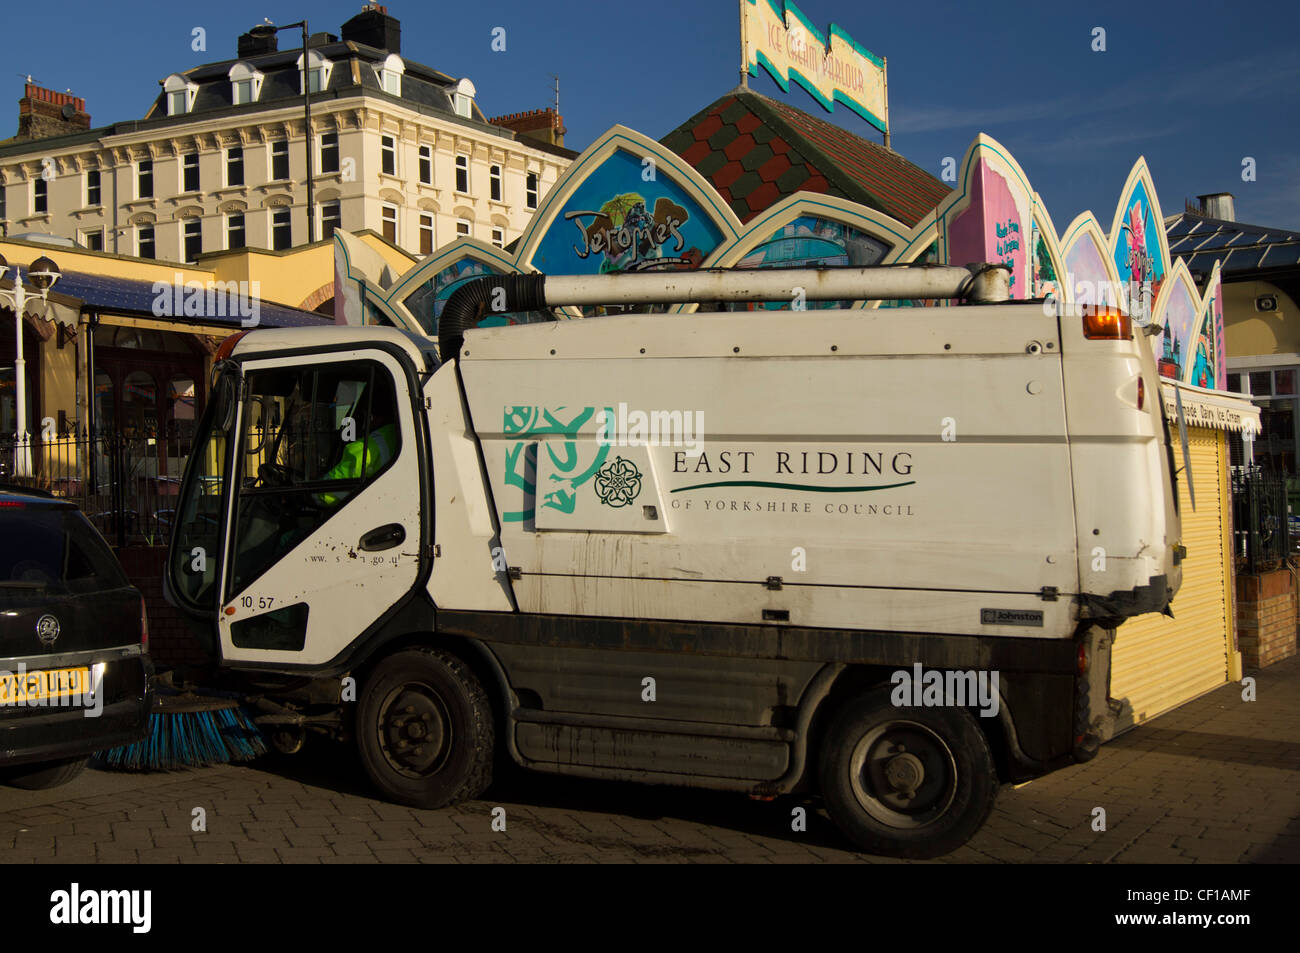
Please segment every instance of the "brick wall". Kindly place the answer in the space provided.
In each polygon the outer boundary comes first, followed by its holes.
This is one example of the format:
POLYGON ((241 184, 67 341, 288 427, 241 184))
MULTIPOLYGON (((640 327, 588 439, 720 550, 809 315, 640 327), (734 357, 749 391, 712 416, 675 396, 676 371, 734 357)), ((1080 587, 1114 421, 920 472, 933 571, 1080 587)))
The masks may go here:
POLYGON ((142 593, 145 601, 149 628, 149 648, 157 668, 164 669, 186 664, 201 664, 205 659, 205 653, 191 630, 189 622, 163 598, 162 582, 167 553, 167 547, 128 546, 116 551, 118 558, 131 581, 142 593))
POLYGON ((1295 655, 1297 650, 1297 596, 1292 572, 1285 569, 1257 575, 1239 574, 1236 579, 1238 648, 1242 655, 1243 669, 1258 670, 1295 655))

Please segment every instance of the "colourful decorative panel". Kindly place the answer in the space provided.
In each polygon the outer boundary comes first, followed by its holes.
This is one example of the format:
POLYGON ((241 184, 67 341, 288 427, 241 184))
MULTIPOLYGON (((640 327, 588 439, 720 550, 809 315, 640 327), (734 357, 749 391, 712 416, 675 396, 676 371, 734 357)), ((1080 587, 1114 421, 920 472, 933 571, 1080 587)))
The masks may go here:
POLYGON ((723 235, 697 202, 668 175, 624 149, 617 149, 578 183, 536 246, 530 265, 541 272, 557 274, 602 274, 629 271, 697 268, 722 241, 723 235))

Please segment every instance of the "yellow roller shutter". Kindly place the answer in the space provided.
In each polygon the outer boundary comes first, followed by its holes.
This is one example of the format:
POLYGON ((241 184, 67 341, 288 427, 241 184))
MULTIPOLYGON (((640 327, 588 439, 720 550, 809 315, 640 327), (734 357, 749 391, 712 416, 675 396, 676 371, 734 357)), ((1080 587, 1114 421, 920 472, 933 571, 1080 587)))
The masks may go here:
POLYGON ((1188 550, 1181 587, 1172 604, 1174 619, 1155 614, 1137 617, 1120 626, 1113 656, 1111 696, 1126 706, 1118 721, 1118 730, 1146 721, 1226 682, 1228 648, 1230 639, 1227 560, 1228 490, 1226 479, 1226 439, 1222 431, 1196 427, 1187 429, 1197 507, 1194 513, 1187 492, 1187 480, 1179 479, 1183 540, 1188 550))

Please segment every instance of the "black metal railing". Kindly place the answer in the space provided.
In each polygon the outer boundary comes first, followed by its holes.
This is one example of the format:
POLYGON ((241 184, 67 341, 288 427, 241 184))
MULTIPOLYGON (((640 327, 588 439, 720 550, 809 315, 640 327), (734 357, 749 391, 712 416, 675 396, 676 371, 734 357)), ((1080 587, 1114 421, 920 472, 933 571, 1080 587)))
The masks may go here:
POLYGON ((76 503, 112 545, 167 545, 190 441, 114 433, 100 436, 70 433, 46 438, 34 433, 24 455, 12 434, 0 435, 0 482, 42 489, 76 503))
POLYGON ((1256 467, 1234 468, 1232 480, 1234 552, 1238 572, 1258 573, 1277 569, 1284 565, 1290 551, 1289 536, 1288 487, 1285 475, 1256 467))

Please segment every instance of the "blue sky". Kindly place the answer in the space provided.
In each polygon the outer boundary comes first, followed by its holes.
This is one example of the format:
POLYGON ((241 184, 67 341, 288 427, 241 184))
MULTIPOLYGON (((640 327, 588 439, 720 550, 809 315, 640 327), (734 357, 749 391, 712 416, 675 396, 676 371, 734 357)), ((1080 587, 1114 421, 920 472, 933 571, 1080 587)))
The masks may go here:
MULTIPOLYGON (((1011 148, 1045 201, 1058 229, 1089 207, 1107 229, 1124 180, 1136 156, 1146 155, 1166 214, 1181 210, 1184 198, 1223 190, 1236 194, 1238 220, 1300 231, 1300 50, 1295 43, 1300 10, 1293 0, 1151 2, 919 3, 868 4, 859 0, 808 0, 800 7, 823 31, 833 20, 873 53, 888 58, 894 149, 938 176, 945 156, 961 157, 975 133, 987 132, 1011 148), (1242 181, 1243 158, 1255 159, 1256 181, 1242 181), (1096 27, 1106 30, 1106 52, 1091 50, 1096 27)), ((657 0, 653 3, 514 0, 451 4, 393 1, 388 10, 402 22, 402 55, 475 83, 484 112, 495 115, 549 105, 552 74, 558 74, 569 145, 580 149, 616 122, 658 138, 737 84, 739 73, 738 0, 657 0), (492 30, 506 29, 506 51, 491 51, 492 30)), ((8 117, 0 132, 13 134, 24 73, 47 86, 85 96, 95 126, 142 116, 168 73, 235 56, 236 36, 268 17, 281 24, 307 17, 314 31, 334 32, 362 6, 361 0, 224 0, 220 3, 66 0, 58 5, 22 4, 6 10, 8 117), (191 50, 193 28, 206 29, 207 53, 191 50)), ((752 87, 812 113, 827 115, 797 86, 786 94, 763 74, 752 87)), ((879 142, 879 133, 841 106, 828 119, 879 142)))

